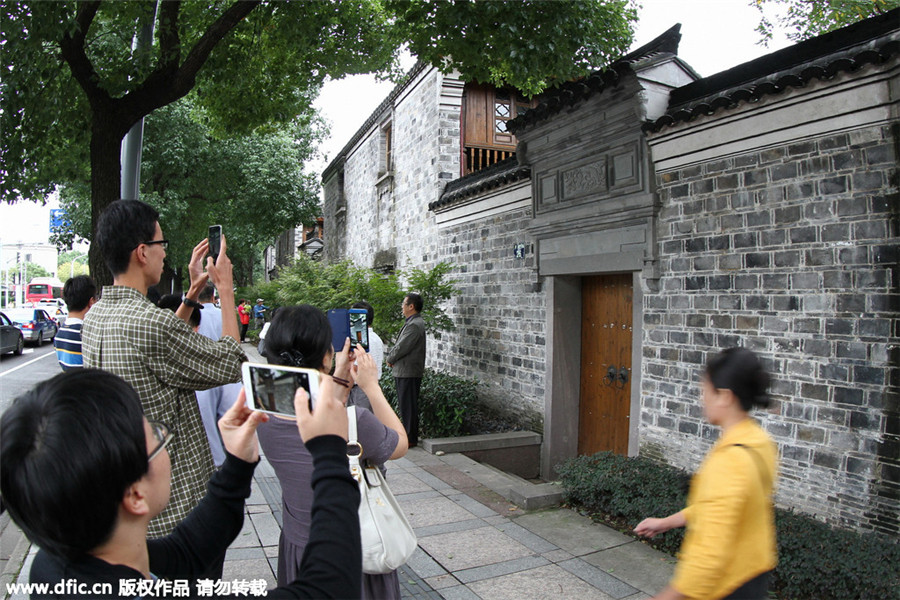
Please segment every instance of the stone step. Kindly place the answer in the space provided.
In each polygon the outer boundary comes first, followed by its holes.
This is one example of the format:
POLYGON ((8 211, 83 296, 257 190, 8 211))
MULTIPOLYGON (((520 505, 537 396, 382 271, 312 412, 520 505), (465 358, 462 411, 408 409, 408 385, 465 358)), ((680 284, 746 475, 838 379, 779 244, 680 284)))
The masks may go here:
POLYGON ((559 485, 552 483, 533 483, 514 474, 505 472, 490 465, 478 462, 460 453, 451 453, 439 457, 441 461, 456 468, 488 488, 525 510, 535 510, 561 504, 563 497, 563 490, 559 485))

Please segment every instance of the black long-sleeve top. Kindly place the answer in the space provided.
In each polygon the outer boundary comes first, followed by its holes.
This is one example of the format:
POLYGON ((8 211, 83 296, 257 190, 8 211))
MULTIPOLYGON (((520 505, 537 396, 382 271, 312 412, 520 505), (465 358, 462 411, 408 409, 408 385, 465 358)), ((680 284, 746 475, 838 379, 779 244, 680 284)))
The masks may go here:
MULTIPOLYGON (((338 436, 321 436, 306 443, 315 464, 311 483, 314 493, 312 508, 310 537, 302 560, 298 579, 287 586, 268 591, 267 598, 360 598, 362 556, 358 518, 359 490, 350 474, 346 453, 346 442, 338 436)), ((222 555, 241 530, 244 513, 244 501, 250 494, 250 483, 256 466, 227 454, 223 467, 210 478, 207 494, 201 502, 169 536, 147 541, 151 573, 164 580, 190 580, 190 596, 197 596, 196 579, 222 555)), ((30 583, 46 583, 50 585, 50 594, 31 594, 35 598, 83 598, 79 588, 67 588, 60 594, 53 594, 53 585, 70 580, 89 586, 100 583, 112 584, 112 595, 91 595, 95 598, 135 597, 120 590, 120 580, 138 581, 144 578, 139 571, 123 565, 114 565, 90 555, 71 560, 40 550, 35 557, 30 574, 30 583)))

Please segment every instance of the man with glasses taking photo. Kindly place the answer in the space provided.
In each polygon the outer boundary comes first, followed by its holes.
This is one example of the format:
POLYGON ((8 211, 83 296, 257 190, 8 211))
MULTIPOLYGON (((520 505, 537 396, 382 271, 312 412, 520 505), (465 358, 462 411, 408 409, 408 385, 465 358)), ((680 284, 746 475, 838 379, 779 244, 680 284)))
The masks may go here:
MULTIPOLYGON (((246 358, 238 343, 238 327, 235 318, 223 318, 221 339, 212 340, 193 331, 186 321, 207 281, 212 281, 219 291, 223 315, 234 315, 232 264, 226 253, 226 243, 223 235, 220 253, 216 261, 207 256, 210 243, 205 239, 195 246, 189 267, 190 287, 177 313, 159 308, 146 299, 147 289, 160 282, 167 246, 155 209, 138 200, 118 200, 105 209, 99 219, 95 241, 107 266, 113 275, 113 285, 104 287, 100 299, 86 315, 82 329, 84 366, 106 370, 120 376, 135 389, 149 420, 169 424, 179 435, 168 446, 172 474, 171 502, 149 525, 149 537, 154 538, 168 534, 201 500, 215 468, 194 392, 241 380, 240 365, 246 358)), ((220 576, 224 554, 209 576, 220 576)))

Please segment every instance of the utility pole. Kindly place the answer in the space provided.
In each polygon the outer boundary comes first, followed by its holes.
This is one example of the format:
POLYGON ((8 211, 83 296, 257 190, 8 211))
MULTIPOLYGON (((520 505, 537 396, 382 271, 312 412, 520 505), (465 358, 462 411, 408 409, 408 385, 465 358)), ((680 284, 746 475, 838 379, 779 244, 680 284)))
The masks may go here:
MULTIPOLYGON (((144 119, 140 118, 131 128, 123 140, 121 148, 121 199, 139 199, 140 168, 144 119)), ((158 8, 158 1, 157 1, 141 26, 139 34, 133 39, 133 51, 132 56, 142 61, 144 55, 152 46, 155 21, 158 8)))

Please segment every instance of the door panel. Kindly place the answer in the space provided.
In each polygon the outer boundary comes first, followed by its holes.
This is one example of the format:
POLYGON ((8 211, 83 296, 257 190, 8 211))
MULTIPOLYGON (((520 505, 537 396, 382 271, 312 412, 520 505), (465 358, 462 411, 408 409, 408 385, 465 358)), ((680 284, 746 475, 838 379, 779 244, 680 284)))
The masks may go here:
POLYGON ((582 278, 582 324, 581 383, 578 454, 592 454, 599 451, 612 451, 618 454, 627 454, 630 417, 632 370, 631 365, 633 324, 632 319, 632 274, 623 274, 582 278))

